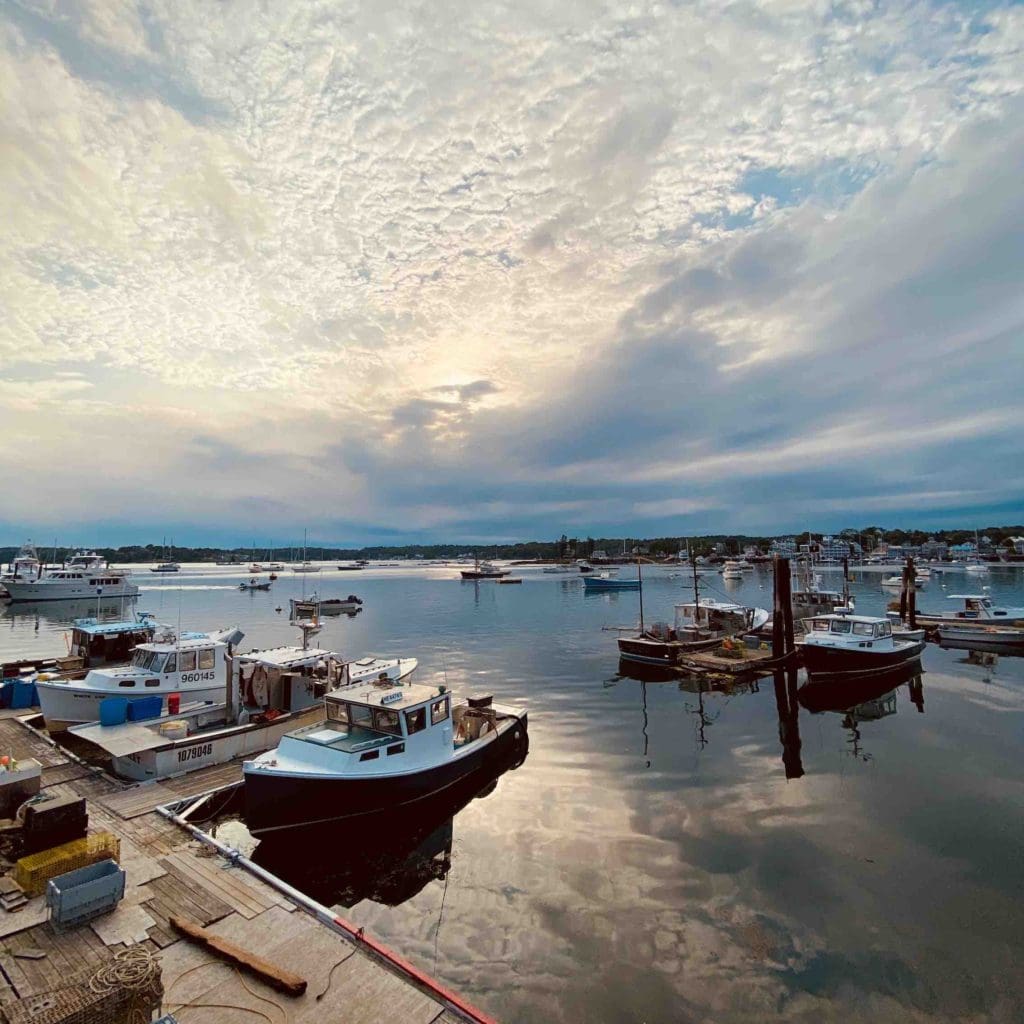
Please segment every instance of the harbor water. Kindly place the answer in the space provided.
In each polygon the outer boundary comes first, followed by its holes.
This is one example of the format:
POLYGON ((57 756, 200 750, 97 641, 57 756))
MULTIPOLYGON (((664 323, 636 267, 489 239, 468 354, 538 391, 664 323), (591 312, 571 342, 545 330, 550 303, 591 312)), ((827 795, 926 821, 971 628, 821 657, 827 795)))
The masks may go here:
MULTIPOLYGON (((481 789, 453 793, 414 812, 397 810, 318 839, 259 849, 229 805, 210 828, 507 1024, 803 1021, 884 1022, 1012 1022, 1024 1018, 1024 658, 978 658, 928 645, 921 675, 888 687, 854 687, 857 706, 802 690, 791 713, 771 677, 754 686, 643 680, 621 675, 613 628, 637 623, 637 592, 585 593, 578 577, 517 568, 520 586, 461 582, 457 568, 413 564, 304 576, 284 572, 268 592, 239 592, 242 571, 192 565, 167 578, 135 570, 143 594, 132 607, 189 630, 241 625, 244 649, 297 643, 287 601, 317 588, 324 598, 356 594, 365 601, 360 614, 326 619, 317 644, 347 656, 417 656, 417 681, 445 683, 459 694, 485 693, 529 710, 530 750, 524 762, 481 789)), ((96 606, 56 604, 0 609, 0 660, 65 653, 71 618, 96 613, 96 606)), ((1024 568, 999 566, 982 578, 956 571, 933 577, 917 595, 920 610, 950 610, 948 595, 986 591, 1000 604, 1024 606, 1024 568)), ((671 621, 673 605, 693 595, 686 571, 644 567, 644 619, 671 621)), ((734 583, 711 575, 702 580, 703 595, 771 608, 771 572, 759 567, 734 583)), ((881 587, 882 573, 862 571, 851 584, 859 613, 881 613, 897 593, 881 587)), ((825 586, 842 589, 837 573, 825 575, 825 586)), ((118 601, 99 614, 122 617, 118 601)))

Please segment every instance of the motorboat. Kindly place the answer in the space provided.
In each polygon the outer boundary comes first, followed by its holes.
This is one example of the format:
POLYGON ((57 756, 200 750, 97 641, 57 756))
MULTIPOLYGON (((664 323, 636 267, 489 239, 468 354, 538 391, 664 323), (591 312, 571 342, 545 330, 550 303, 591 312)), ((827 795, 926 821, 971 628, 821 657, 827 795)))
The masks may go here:
MULTIPOLYGON (((903 579, 902 575, 895 575, 881 579, 881 586, 888 587, 899 589, 903 587, 903 579)), ((914 585, 917 590, 923 586, 924 580, 915 575, 914 585)))
POLYGON ((956 625, 942 625, 937 628, 940 644, 944 648, 975 650, 1015 655, 1024 655, 1024 629, 963 623, 956 625))
POLYGON ((903 621, 898 611, 889 611, 885 614, 891 625, 893 638, 904 640, 923 641, 926 637, 926 630, 923 628, 912 628, 903 621))
POLYGON ((963 602, 962 610, 950 613, 917 612, 916 617, 917 623, 929 627, 951 624, 962 624, 966 622, 975 622, 997 626, 1024 627, 1024 607, 999 607, 994 605, 990 597, 984 594, 955 594, 947 596, 949 600, 959 600, 963 602))
POLYGON ((630 590, 638 590, 641 586, 641 580, 637 578, 621 578, 611 573, 606 572, 595 575, 583 575, 584 592, 597 591, 630 590))
POLYGON ((338 571, 361 571, 365 568, 364 564, 358 563, 353 564, 339 565, 337 567, 338 571))
POLYGON ((546 574, 574 574, 578 571, 575 566, 567 564, 559 564, 555 565, 544 566, 542 572, 546 574))
POLYGON ((244 581, 239 584, 239 589, 243 591, 269 591, 272 583, 272 579, 268 579, 264 580, 257 577, 252 577, 249 581, 244 581))
POLYGON ((348 663, 339 655, 326 650, 287 646, 227 657, 219 703, 194 702, 147 718, 134 719, 129 709, 126 721, 107 725, 97 722, 71 727, 69 733, 98 747, 110 757, 113 773, 134 781, 151 781, 254 754, 272 748, 286 733, 323 717, 322 700, 336 686, 383 677, 397 681, 416 669, 416 659, 366 659, 348 663))
POLYGON ((47 731, 60 732, 76 724, 100 720, 102 702, 109 697, 126 698, 160 696, 166 706, 171 695, 187 701, 217 701, 225 690, 225 659, 230 647, 245 635, 237 628, 207 633, 186 633, 136 645, 129 665, 124 667, 91 669, 83 679, 45 678, 41 672, 36 685, 47 731))
POLYGON ((7 571, 0 575, 0 596, 6 593, 5 586, 8 581, 17 582, 21 581, 30 582, 37 580, 43 571, 43 565, 38 556, 36 549, 29 540, 20 549, 11 562, 7 571))
POLYGON ((290 611, 292 619, 315 618, 319 615, 338 615, 344 613, 354 613, 361 609, 363 602, 358 596, 351 594, 345 599, 334 598, 328 599, 320 599, 314 595, 312 598, 290 599, 290 611))
POLYGON ((83 675, 86 670, 96 667, 122 664, 128 661, 135 646, 153 640, 159 625, 149 612, 139 612, 133 620, 100 621, 95 618, 83 617, 74 620, 69 638, 67 656, 59 655, 40 658, 22 659, 0 665, 0 674, 4 679, 19 678, 25 681, 36 681, 40 672, 50 677, 83 675))
POLYGON ((173 562, 164 562, 155 567, 150 569, 150 572, 155 573, 175 573, 179 572, 181 567, 179 563, 173 562))
POLYGON ((444 685, 383 682, 379 684, 351 683, 330 691, 324 699, 325 719, 284 735, 275 749, 243 764, 245 819, 249 833, 260 837, 289 830, 322 826, 384 810, 401 814, 403 809, 504 761, 517 750, 525 751, 527 743, 527 711, 494 702, 490 695, 456 700, 444 685))
POLYGON ((34 580, 6 580, 4 584, 9 600, 16 602, 29 601, 36 602, 58 600, 134 597, 138 595, 140 589, 130 579, 130 570, 110 568, 105 558, 95 552, 78 552, 61 569, 43 572, 34 580))
POLYGON ((463 580, 495 579, 511 575, 511 570, 499 567, 489 561, 485 561, 475 560, 473 568, 459 571, 463 580))
POLYGON ((804 621, 805 635, 796 641, 803 653, 804 663, 809 673, 823 675, 843 675, 866 674, 888 670, 919 659, 924 647, 924 641, 896 639, 892 633, 892 623, 886 618, 855 615, 829 614, 814 617, 804 621))
POLYGON ((621 659, 649 665, 674 666, 687 654, 716 648, 726 639, 759 629, 767 623, 770 617, 768 610, 708 599, 675 605, 674 624, 656 623, 635 637, 619 637, 618 646, 621 659))
POLYGON ((592 573, 596 571, 595 566, 593 565, 585 559, 578 559, 575 564, 576 568, 580 573, 587 574, 592 573))
POLYGON ((990 570, 988 564, 980 562, 970 562, 964 566, 964 570, 966 573, 977 574, 987 574, 990 570))
POLYGON ((735 561, 727 561, 724 565, 721 573, 723 580, 743 580, 743 570, 739 563, 735 561))

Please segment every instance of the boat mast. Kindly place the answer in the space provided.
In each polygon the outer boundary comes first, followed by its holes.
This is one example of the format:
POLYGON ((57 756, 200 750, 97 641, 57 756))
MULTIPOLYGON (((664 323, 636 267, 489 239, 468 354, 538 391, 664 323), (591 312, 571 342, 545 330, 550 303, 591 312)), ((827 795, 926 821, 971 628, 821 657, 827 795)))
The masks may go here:
POLYGON ((696 556, 691 550, 691 564, 693 580, 695 606, 693 620, 697 621, 699 610, 699 594, 698 579, 696 565, 696 556))
POLYGON ((644 635, 643 592, 641 566, 641 559, 638 551, 637 558, 637 566, 639 589, 639 598, 640 634, 644 635))

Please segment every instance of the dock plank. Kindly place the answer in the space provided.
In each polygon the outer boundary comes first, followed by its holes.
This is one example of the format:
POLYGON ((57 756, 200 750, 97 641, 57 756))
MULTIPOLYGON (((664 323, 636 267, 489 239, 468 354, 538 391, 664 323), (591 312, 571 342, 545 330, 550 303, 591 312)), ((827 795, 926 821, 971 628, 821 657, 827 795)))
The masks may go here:
POLYGON ((166 788, 160 783, 145 783, 140 786, 98 798, 99 802, 123 818, 128 820, 152 812, 157 807, 180 798, 171 790, 166 788))

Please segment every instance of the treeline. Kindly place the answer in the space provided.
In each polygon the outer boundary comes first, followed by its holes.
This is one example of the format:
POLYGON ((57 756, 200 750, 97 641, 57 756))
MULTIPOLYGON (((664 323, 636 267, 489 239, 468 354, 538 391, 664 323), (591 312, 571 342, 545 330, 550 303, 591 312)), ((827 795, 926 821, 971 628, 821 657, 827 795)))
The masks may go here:
MULTIPOLYGON (((308 544, 306 556, 312 560, 387 560, 419 557, 427 560, 456 558, 462 556, 516 560, 544 560, 591 557, 595 551, 603 551, 612 559, 639 552, 655 559, 670 556, 688 548, 696 556, 721 551, 726 554, 740 553, 749 546, 768 553, 773 537, 745 535, 714 535, 636 539, 563 536, 555 540, 502 544, 476 544, 458 543, 394 545, 372 545, 358 548, 308 544)), ((951 545, 975 540, 975 529, 935 530, 931 531, 890 529, 873 526, 860 529, 846 529, 831 535, 859 542, 868 552, 880 543, 920 545, 932 538, 951 545)), ((243 565, 255 561, 300 559, 301 551, 296 547, 252 551, 251 547, 224 548, 207 546, 191 547, 175 545, 171 558, 181 562, 214 562, 231 560, 243 565)), ((95 549, 113 563, 156 563, 164 560, 167 554, 162 543, 99 548, 95 549)), ((977 535, 988 539, 995 550, 1010 548, 1012 537, 1024 536, 1024 524, 980 528, 977 535)), ((64 562, 77 548, 39 548, 39 557, 48 564, 64 562)), ((9 563, 19 550, 18 546, 0 546, 0 562, 9 563)), ((786 535, 800 543, 809 540, 807 532, 786 535)), ((812 536, 818 540, 823 533, 815 531, 812 536)))

